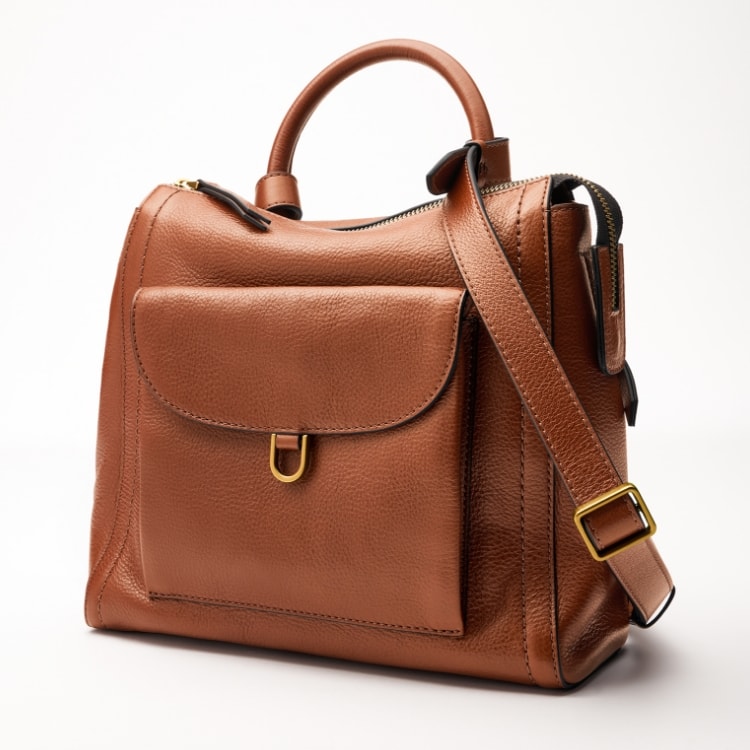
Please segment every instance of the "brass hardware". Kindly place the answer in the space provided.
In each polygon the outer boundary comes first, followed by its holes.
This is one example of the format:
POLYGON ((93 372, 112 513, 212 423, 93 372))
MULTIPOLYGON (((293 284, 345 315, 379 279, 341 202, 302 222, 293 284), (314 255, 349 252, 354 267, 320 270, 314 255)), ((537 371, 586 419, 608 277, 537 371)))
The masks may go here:
POLYGON ((173 183, 175 187, 188 190, 197 190, 199 185, 199 181, 197 180, 179 179, 173 183))
POLYGON ((578 507, 574 515, 574 520, 583 539, 592 556, 598 561, 607 560, 625 550, 651 537, 656 531, 656 525, 639 491, 633 484, 625 483, 609 491, 578 507), (598 549, 584 524, 585 517, 614 502, 626 497, 632 504, 643 525, 641 530, 602 550, 598 549))
POLYGON ((300 435, 299 464, 297 471, 292 474, 284 474, 279 468, 277 464, 278 451, 277 448, 277 434, 272 432, 270 446, 270 469, 274 477, 278 480, 285 483, 291 483, 300 479, 306 470, 308 453, 308 434, 300 435))

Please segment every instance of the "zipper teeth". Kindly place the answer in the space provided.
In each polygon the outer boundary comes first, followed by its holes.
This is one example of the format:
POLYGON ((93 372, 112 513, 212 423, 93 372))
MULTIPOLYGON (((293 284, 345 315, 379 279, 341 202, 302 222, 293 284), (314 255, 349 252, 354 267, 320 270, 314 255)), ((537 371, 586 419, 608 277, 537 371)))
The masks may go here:
POLYGON ((503 191, 504 190, 534 182, 544 178, 543 176, 537 176, 528 178, 500 183, 481 189, 481 195, 488 195, 503 191))
POLYGON ((619 286, 617 282, 619 277, 619 270, 617 236, 615 221, 611 208, 606 199, 597 185, 587 179, 577 175, 571 175, 577 180, 587 187, 595 197, 603 210, 609 239, 609 266, 612 292, 611 293, 611 304, 613 312, 617 310, 619 306, 619 286))
MULTIPOLYGON (((356 232, 389 225, 404 219, 418 215, 434 209, 441 205, 445 199, 441 198, 421 205, 416 207, 372 223, 358 226, 342 228, 338 231, 356 232)), ((538 180, 539 177, 529 178, 492 185, 481 190, 482 195, 491 195, 502 191, 538 180)))
POLYGON ((395 223, 403 219, 424 213, 435 208, 442 203, 442 198, 416 207, 401 213, 388 217, 384 219, 363 225, 351 227, 342 227, 338 231, 352 232, 365 231, 376 227, 380 227, 395 223))

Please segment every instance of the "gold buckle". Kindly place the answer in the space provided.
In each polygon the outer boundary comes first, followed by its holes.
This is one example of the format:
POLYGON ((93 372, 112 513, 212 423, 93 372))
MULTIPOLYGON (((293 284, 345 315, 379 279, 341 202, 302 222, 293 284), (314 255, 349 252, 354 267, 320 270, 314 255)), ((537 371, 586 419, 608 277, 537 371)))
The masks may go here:
POLYGON ((279 469, 278 464, 277 434, 272 432, 270 446, 270 456, 269 460, 271 472, 276 479, 285 483, 291 483, 300 479, 306 470, 308 454, 308 435, 303 433, 300 437, 300 454, 299 463, 297 471, 292 474, 285 474, 279 469))
POLYGON ((578 507, 574 514, 574 521, 587 547, 595 560, 604 561, 649 538, 656 532, 656 525, 638 489, 632 483, 625 483, 609 491, 578 507), (602 550, 597 547, 584 523, 585 518, 591 514, 622 498, 628 498, 632 504, 643 525, 643 529, 602 550))

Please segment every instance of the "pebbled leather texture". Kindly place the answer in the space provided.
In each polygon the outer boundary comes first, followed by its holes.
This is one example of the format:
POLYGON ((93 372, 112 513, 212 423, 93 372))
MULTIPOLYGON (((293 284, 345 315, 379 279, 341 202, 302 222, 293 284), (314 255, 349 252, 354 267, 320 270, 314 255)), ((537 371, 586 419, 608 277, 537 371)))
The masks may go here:
MULTIPOLYGON (((138 210, 126 242, 114 292, 103 374, 87 620, 95 627, 174 633, 419 668, 448 671, 549 686, 565 684, 552 646, 562 640, 588 673, 625 641, 629 607, 615 580, 588 556, 567 514, 557 512, 559 489, 543 447, 523 416, 523 407, 485 331, 472 318, 472 306, 464 307, 461 344, 471 409, 462 418, 467 437, 451 462, 464 488, 461 501, 446 499, 453 526, 430 539, 442 547, 450 534, 460 538, 461 622, 430 620, 429 608, 418 618, 389 624, 437 624, 437 629, 462 630, 462 637, 440 637, 353 624, 279 611, 313 609, 289 597, 269 602, 250 601, 231 589, 208 597, 210 578, 183 597, 158 597, 146 574, 144 565, 156 563, 153 552, 173 558, 170 569, 195 569, 184 562, 187 535, 179 549, 147 544, 161 528, 158 513, 168 513, 174 490, 169 490, 166 508, 151 510, 152 490, 176 482, 201 522, 193 533, 202 533, 212 517, 205 506, 207 496, 217 505, 239 495, 231 477, 252 495, 304 494, 306 481, 285 487, 271 478, 267 467, 268 433, 247 435, 186 419, 156 396, 144 377, 133 347, 133 312, 144 299, 206 297, 212 288, 269 301, 286 289, 379 287, 459 290, 464 288, 444 236, 440 206, 394 223, 356 232, 341 232, 276 217, 267 233, 256 233, 208 196, 164 186, 156 189, 138 210), (238 459, 224 459, 226 447, 246 438, 256 457, 237 474, 238 459), (221 473, 206 472, 195 459, 203 452, 221 459, 221 473), (163 459, 173 468, 163 474, 156 470, 163 459), (254 608, 228 602, 265 605, 254 608)), ((547 306, 549 295, 585 336, 569 345, 578 372, 592 384, 588 413, 611 453, 624 462, 624 425, 619 387, 597 369, 591 308, 578 289, 550 288, 551 251, 574 260, 588 227, 580 206, 543 207, 548 180, 486 196, 494 223, 508 248, 521 247, 522 282, 547 306), (544 237, 554 238, 545 250, 544 237)), ((350 445, 340 454, 333 439, 319 445, 312 436, 313 472, 332 465, 331 483, 342 485, 359 450, 377 476, 389 470, 374 459, 369 445, 350 445)), ((210 365, 172 358, 187 345, 160 335, 158 315, 145 369, 172 367, 194 373, 210 365)), ((395 454, 408 453, 414 466, 442 461, 444 447, 418 438, 401 440, 395 454)), ((399 517, 409 540, 424 536, 426 520, 409 513, 399 517)), ((208 381, 195 382, 192 397, 209 402, 221 396, 208 381)), ((295 318, 273 303, 265 314, 279 314, 279 331, 295 328, 295 318)), ((445 322, 445 358, 451 350, 457 300, 445 322)), ((384 622, 387 618, 338 608, 329 615, 384 622)), ((174 324, 193 332, 198 309, 190 308, 174 324)), ((367 482, 352 489, 366 513, 370 495, 367 482)), ((346 538, 346 522, 329 514, 325 518, 346 538)), ((552 307, 545 314, 552 328, 565 330, 566 319, 557 325, 552 307)), ((232 343, 224 320, 221 347, 232 343)), ((261 387, 273 391, 271 369, 261 387)), ((351 561, 326 562, 330 571, 351 561)), ((425 378, 444 364, 425 367, 425 378)), ((302 379, 306 381, 312 366, 304 363, 302 379)), ((296 533, 306 540, 310 530, 300 527, 296 533)), ((407 496, 419 491, 418 483, 408 486, 407 496)), ((404 369, 400 380, 408 381, 412 373, 404 369)), ((376 401, 362 409, 381 409, 376 401)))
MULTIPOLYGON (((580 682, 625 643, 632 605, 609 566, 592 560, 573 525, 570 486, 545 447, 454 260, 444 217, 470 234, 477 230, 468 188, 460 169, 446 200, 400 218, 345 232, 341 221, 306 223, 256 209, 271 220, 267 232, 257 231, 209 195, 165 185, 157 187, 135 212, 128 230, 113 290, 102 377, 86 620, 94 628, 168 633, 417 669, 457 673, 547 687, 563 687, 580 682), (295 471, 304 435, 309 435, 309 461, 298 482, 280 483, 269 469, 270 438, 279 432, 278 459, 285 471, 295 471)), ((614 472, 590 482, 627 479, 625 419, 619 380, 600 371, 597 354, 597 321, 581 256, 591 242, 586 208, 552 199, 551 177, 486 191, 486 213, 546 340, 550 341, 614 472)), ((588 472, 573 439, 559 448, 576 477, 588 472)), ((605 521, 613 536, 633 527, 630 514, 614 507, 605 521)), ((479 306, 506 292, 488 282, 479 306)), ((640 561, 621 555, 626 576, 638 573, 640 561)), ((564 426, 568 407, 553 404, 552 421, 564 426)), ((297 108, 297 135, 311 111, 297 108)), ((530 387, 544 396, 545 380, 538 378, 530 387)), ((374 57, 390 57, 386 42, 374 57)))

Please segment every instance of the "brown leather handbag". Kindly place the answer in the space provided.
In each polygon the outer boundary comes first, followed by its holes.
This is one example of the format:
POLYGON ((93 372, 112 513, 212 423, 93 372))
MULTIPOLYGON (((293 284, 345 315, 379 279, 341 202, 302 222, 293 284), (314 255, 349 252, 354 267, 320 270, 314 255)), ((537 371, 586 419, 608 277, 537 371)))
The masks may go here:
POLYGON ((625 423, 635 421, 636 391, 625 357, 625 309, 620 208, 606 189, 570 174, 510 181, 507 139, 495 138, 485 105, 472 79, 453 58, 429 44, 394 39, 360 48, 329 65, 298 97, 281 125, 254 204, 202 179, 157 187, 134 213, 114 287, 103 371, 86 621, 95 628, 169 633, 418 669, 442 671, 552 687, 578 684, 624 644, 630 622, 648 626, 662 613, 673 596, 673 583, 650 538, 656 527, 642 497, 626 477, 625 423), (297 139, 317 104, 339 81, 366 66, 393 58, 416 61, 437 70, 457 92, 470 123, 471 141, 441 160, 428 176, 429 189, 444 198, 378 221, 305 223, 291 166, 297 139), (591 243, 587 208, 572 199, 579 186, 591 195, 597 229, 591 243))

